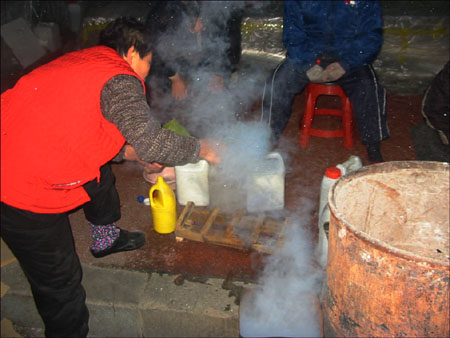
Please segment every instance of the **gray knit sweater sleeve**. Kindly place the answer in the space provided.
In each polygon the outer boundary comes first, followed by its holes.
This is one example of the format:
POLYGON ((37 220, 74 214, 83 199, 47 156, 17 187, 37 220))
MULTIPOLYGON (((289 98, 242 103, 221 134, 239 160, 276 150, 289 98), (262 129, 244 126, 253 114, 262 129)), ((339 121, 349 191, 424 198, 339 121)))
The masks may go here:
POLYGON ((105 84, 101 93, 101 109, 104 116, 107 120, 115 124, 125 138, 128 144, 132 145, 140 159, 149 163, 154 162, 169 166, 181 165, 198 161, 200 146, 199 140, 193 137, 181 136, 165 129, 161 128, 161 124, 157 119, 148 106, 141 82, 136 77, 129 75, 117 75, 112 78, 105 84))

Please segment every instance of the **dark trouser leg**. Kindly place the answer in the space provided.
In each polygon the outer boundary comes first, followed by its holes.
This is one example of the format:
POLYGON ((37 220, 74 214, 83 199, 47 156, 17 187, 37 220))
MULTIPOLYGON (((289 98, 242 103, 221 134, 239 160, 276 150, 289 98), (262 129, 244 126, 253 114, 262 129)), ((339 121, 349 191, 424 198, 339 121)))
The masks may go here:
POLYGON ((371 66, 365 66, 353 69, 336 82, 339 86, 340 84, 352 103, 355 118, 357 122, 359 132, 362 143, 366 145, 378 144, 389 137, 389 132, 387 124, 386 107, 386 96, 385 89, 379 83, 371 66))
POLYGON ((124 230, 119 230, 115 223, 121 217, 119 196, 115 187, 115 178, 109 162, 100 168, 101 179, 99 183, 95 180, 89 182, 83 186, 91 198, 91 201, 87 203, 83 206, 86 218, 90 224, 93 241, 91 245, 91 251, 95 257, 103 257, 106 255, 117 252, 133 250, 138 248, 145 244, 145 238, 144 234, 137 232, 128 232, 124 230))
POLYGON ((273 141, 277 140, 283 131, 287 124, 291 115, 292 106, 295 96, 302 91, 309 82, 309 80, 306 75, 305 70, 296 68, 289 60, 285 60, 277 66, 270 77, 266 81, 263 97, 261 120, 268 123, 272 131, 273 141))
POLYGON ((227 51, 228 58, 230 62, 231 68, 231 72, 237 71, 236 70, 240 60, 242 51, 241 46, 241 28, 243 17, 242 13, 232 13, 229 20, 227 22, 227 29, 229 41, 230 46, 227 51))
POLYGON ((96 179, 87 183, 83 186, 90 197, 91 201, 85 204, 83 207, 86 219, 93 224, 98 225, 104 225, 113 223, 120 219, 121 215, 120 208, 120 200, 115 185, 115 177, 111 169, 111 165, 108 163, 101 167, 100 172, 101 175, 99 183, 96 179))
POLYGON ((1 236, 18 260, 30 284, 36 306, 44 322, 46 337, 85 337, 88 332, 88 324, 89 314, 85 302, 86 297, 84 289, 81 284, 82 272, 79 259, 75 251, 73 238, 67 214, 39 214, 15 208, 1 203, 1 236))

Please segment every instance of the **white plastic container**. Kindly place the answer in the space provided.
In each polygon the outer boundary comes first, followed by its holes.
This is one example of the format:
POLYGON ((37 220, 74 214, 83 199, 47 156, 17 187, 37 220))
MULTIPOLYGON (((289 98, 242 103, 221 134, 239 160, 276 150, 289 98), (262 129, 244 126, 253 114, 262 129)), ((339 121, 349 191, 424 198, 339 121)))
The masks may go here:
POLYGON ((187 164, 182 166, 175 166, 176 188, 177 201, 181 205, 185 205, 190 201, 194 202, 196 206, 208 206, 210 201, 209 196, 209 188, 208 177, 209 165, 206 160, 200 160, 200 162, 187 164))
POLYGON ((359 156, 351 155, 348 160, 340 164, 336 165, 336 167, 330 167, 326 169, 325 174, 322 180, 321 185, 319 209, 318 216, 319 216, 318 227, 319 234, 318 236, 317 255, 319 263, 324 267, 327 265, 328 241, 325 230, 325 226, 330 220, 330 214, 328 204, 329 191, 335 182, 341 177, 349 173, 362 167, 362 163, 359 156))
POLYGON ((328 248, 328 241, 324 227, 326 223, 329 223, 330 216, 328 204, 328 195, 331 188, 336 181, 340 178, 342 174, 340 169, 336 167, 328 167, 326 171, 321 183, 320 199, 319 208, 318 237, 317 254, 318 260, 322 267, 326 267, 328 248))
POLYGON ((285 176, 285 166, 281 155, 277 152, 273 152, 268 154, 254 169, 249 178, 247 190, 247 212, 260 212, 274 210, 280 210, 284 208, 285 176))
POLYGON ((362 163, 360 158, 358 156, 352 155, 351 155, 348 160, 340 164, 336 165, 336 167, 340 169, 343 176, 349 173, 362 167, 362 163))

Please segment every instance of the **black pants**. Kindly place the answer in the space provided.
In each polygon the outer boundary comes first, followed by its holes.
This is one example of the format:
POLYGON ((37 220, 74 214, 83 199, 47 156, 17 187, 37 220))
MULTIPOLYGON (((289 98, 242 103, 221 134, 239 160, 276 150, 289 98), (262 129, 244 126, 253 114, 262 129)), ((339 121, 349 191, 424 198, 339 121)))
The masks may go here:
MULTIPOLYGON (((385 110, 386 98, 385 89, 379 84, 372 66, 364 66, 352 69, 334 83, 341 86, 351 101, 361 140, 363 144, 370 144, 377 143, 389 137, 389 131, 387 126, 386 109, 385 110)), ((261 120, 267 122, 271 128, 273 134, 274 140, 278 139, 290 118, 292 106, 295 96, 303 91, 306 86, 310 82, 306 74, 307 69, 297 67, 288 58, 278 65, 267 80, 265 85, 263 99, 261 120)))
MULTIPOLYGON (((82 277, 81 265, 75 249, 73 236, 69 222, 68 213, 50 214, 41 214, 19 209, 1 202, 1 236, 18 260, 30 284, 36 306, 45 324, 45 333, 47 337, 85 337, 88 332, 88 325, 89 313, 85 303, 86 297, 85 291, 81 283, 82 277)), ((99 183, 95 180, 88 183, 84 186, 92 200, 83 206, 86 218, 94 224, 108 224, 120 219, 120 205, 117 192, 114 185, 114 177, 109 164, 101 167, 101 179, 99 183)))

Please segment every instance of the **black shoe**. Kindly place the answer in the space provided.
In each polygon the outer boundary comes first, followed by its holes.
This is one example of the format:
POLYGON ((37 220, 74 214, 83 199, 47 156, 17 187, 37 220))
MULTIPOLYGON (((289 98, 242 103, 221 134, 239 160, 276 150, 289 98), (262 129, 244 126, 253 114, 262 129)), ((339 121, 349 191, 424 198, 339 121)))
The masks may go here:
POLYGON ((145 237, 143 233, 137 232, 129 232, 120 228, 120 235, 113 243, 110 247, 104 250, 98 251, 93 251, 91 248, 91 252, 94 257, 99 258, 104 257, 111 254, 124 251, 129 251, 137 249, 141 247, 145 244, 145 237))
POLYGON ((369 144, 366 146, 369 160, 372 164, 384 162, 381 152, 380 147, 380 143, 376 143, 374 144, 369 144))

